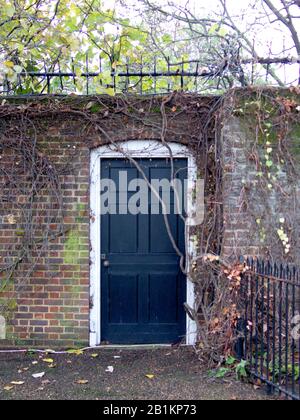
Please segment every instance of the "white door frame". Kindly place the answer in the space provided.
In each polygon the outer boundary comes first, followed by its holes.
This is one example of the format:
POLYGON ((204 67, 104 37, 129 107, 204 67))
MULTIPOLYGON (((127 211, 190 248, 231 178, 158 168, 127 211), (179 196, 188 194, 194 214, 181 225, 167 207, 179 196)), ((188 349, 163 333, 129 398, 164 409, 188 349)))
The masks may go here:
MULTIPOLYGON (((90 160, 90 244, 91 245, 90 258, 90 346, 98 346, 101 342, 101 230, 100 199, 101 159, 106 158, 124 158, 124 154, 113 145, 105 145, 91 151, 90 160)), ((170 157, 169 147, 172 151, 173 158, 188 158, 188 193, 187 208, 188 216, 192 214, 194 209, 193 194, 194 189, 197 178, 197 168, 196 161, 194 157, 186 146, 176 143, 168 143, 168 147, 157 141, 132 140, 119 144, 123 151, 134 158, 166 158, 170 157)), ((186 321, 186 345, 194 345, 196 342, 196 324, 187 314, 186 321)), ((187 302, 190 307, 195 308, 195 296, 194 283, 187 278, 187 302)), ((195 243, 191 235, 188 235, 188 255, 193 256, 196 254, 195 243)))

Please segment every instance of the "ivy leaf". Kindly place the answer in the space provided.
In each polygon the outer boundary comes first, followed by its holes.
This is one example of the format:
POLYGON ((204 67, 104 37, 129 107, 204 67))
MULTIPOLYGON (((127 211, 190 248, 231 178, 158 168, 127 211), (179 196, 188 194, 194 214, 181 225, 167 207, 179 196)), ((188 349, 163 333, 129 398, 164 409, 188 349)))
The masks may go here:
POLYGON ((233 356, 229 356, 226 360, 226 365, 229 366, 233 365, 236 361, 236 360, 233 356))
POLYGON ((221 368, 219 369, 215 372, 214 372, 213 376, 218 379, 222 379, 228 375, 231 371, 231 369, 227 368, 221 368))
POLYGON ((265 122, 266 129, 267 127, 269 129, 273 127, 273 124, 269 122, 265 122))

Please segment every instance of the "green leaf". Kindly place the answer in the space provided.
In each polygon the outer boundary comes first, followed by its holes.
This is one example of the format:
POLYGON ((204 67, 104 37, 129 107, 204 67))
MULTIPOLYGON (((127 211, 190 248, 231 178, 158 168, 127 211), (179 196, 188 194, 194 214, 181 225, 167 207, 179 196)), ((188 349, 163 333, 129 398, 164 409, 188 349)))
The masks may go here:
POLYGON ((231 366, 229 365, 233 365, 236 361, 236 360, 233 356, 229 356, 226 360, 226 365, 231 366))
POLYGON ((169 34, 164 34, 162 37, 163 42, 167 44, 172 42, 173 40, 172 36, 169 34))
POLYGON ((247 362, 249 361, 242 360, 236 367, 236 375, 238 379, 240 379, 248 377, 247 367, 249 363, 247 362))
POLYGON ((212 35, 217 34, 215 33, 219 30, 219 26, 220 27, 218 23, 214 24, 213 24, 209 30, 209 34, 212 35))
POLYGON ((273 161, 269 160, 266 162, 266 166, 269 168, 271 168, 273 165, 273 161))
POLYGON ((222 379, 228 375, 231 371, 231 369, 227 368, 222 368, 218 369, 218 370, 214 372, 213 376, 218 379, 222 379))
POLYGON ((2 12, 5 17, 5 14, 8 18, 12 18, 14 15, 16 11, 14 6, 11 3, 10 5, 6 5, 3 7, 3 11, 2 12))
POLYGON ((225 37, 228 33, 227 29, 225 27, 221 27, 219 31, 218 30, 218 34, 222 37, 225 37))

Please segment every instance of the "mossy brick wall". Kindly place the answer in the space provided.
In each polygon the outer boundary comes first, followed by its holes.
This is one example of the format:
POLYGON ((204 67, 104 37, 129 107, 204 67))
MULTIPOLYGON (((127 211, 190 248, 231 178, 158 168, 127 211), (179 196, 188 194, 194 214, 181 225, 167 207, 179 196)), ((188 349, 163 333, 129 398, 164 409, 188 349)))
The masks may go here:
MULTIPOLYGON (((52 346, 69 347, 76 345, 87 345, 89 340, 89 314, 91 302, 89 297, 90 247, 89 236, 90 222, 89 199, 90 169, 90 150, 108 142, 107 137, 91 128, 87 122, 78 115, 56 114, 52 117, 37 116, 34 122, 38 127, 37 146, 55 165, 69 164, 64 174, 60 176, 59 182, 63 203, 64 234, 49 242, 48 248, 40 257, 34 271, 16 296, 13 296, 13 284, 21 280, 30 268, 29 262, 22 261, 12 280, 11 289, 0 294, 1 299, 9 298, 12 306, 5 316, 8 328, 5 340, 1 340, 0 345, 52 346)), ((144 124, 142 112, 139 120, 130 118, 130 109, 127 116, 121 113, 111 120, 103 121, 108 135, 113 141, 142 140, 160 140, 162 119, 159 105, 153 112, 151 118, 152 124, 144 124)), ((2 203, 0 210, 0 270, 3 265, 4 257, 13 251, 19 242, 22 232, 19 232, 20 216, 17 209, 11 202, 18 202, 23 197, 14 197, 9 203, 2 203)), ((169 124, 170 132, 166 132, 166 140, 188 144, 193 138, 196 144, 201 136, 202 120, 198 123, 193 114, 193 125, 183 110, 177 117, 173 116, 169 124)), ((51 198, 43 195, 38 198, 34 216, 42 231, 50 212, 55 210, 49 204, 51 198)), ((43 99, 21 99, 10 101, 16 108, 24 103, 33 107, 46 100, 67 102, 67 98, 43 99)), ((0 164, 4 167, 12 162, 8 158, 9 152, 2 149, 0 164)), ((73 106, 78 101, 79 110, 93 99, 89 98, 71 99, 73 106)), ((143 100, 142 107, 151 107, 153 99, 143 100)), ((0 172, 0 186, 4 186, 6 181, 0 172)), ((98 105, 93 112, 98 113, 98 105)))
MULTIPOLYGON (((63 202, 63 216, 65 231, 64 235, 50 242, 47 251, 42 253, 41 257, 37 259, 37 265, 17 296, 10 300, 16 306, 6 314, 8 327, 6 341, 1 341, 1 345, 8 344, 38 346, 44 346, 51 343, 69 346, 84 344, 88 343, 89 325, 89 150, 76 135, 79 129, 77 125, 54 120, 49 121, 49 125, 44 135, 39 136, 40 147, 50 156, 52 162, 59 163, 70 158, 69 148, 76 149, 76 153, 72 153, 73 160, 68 173, 60 177, 60 186, 63 202)), ((9 247, 10 253, 14 245, 18 243, 18 235, 19 215, 15 208, 7 206, 1 209, 0 244, 0 255, 5 257, 9 247)), ((43 225, 49 222, 49 212, 54 211, 50 197, 40 196, 34 214, 43 231, 43 225)), ((29 262, 24 261, 14 275, 12 283, 22 281, 22 277, 26 275, 26 271, 31 269, 29 262)), ((6 289, 1 298, 6 297, 8 293, 6 289)), ((16 202, 21 197, 15 197, 16 202)))
POLYGON ((298 94, 292 94, 287 90, 271 90, 264 91, 262 96, 253 99, 253 92, 243 97, 242 105, 232 105, 232 101, 226 104, 231 110, 231 115, 223 121, 223 126, 221 139, 222 149, 223 195, 223 232, 222 255, 228 260, 235 261, 241 256, 257 256, 279 262, 286 262, 300 265, 300 214, 299 210, 300 188, 300 127, 298 122, 300 99, 298 94), (279 118, 284 118, 285 109, 279 108, 280 117, 276 114, 273 120, 266 111, 267 102, 263 99, 264 95, 268 98, 274 98, 280 102, 286 98, 294 101, 294 106, 288 116, 292 121, 285 134, 284 138, 279 135, 279 118), (260 114, 269 117, 264 121, 257 121, 260 114), (283 232, 289 238, 286 244, 279 231, 283 232), (263 126, 262 134, 257 128, 258 123, 263 126), (245 104, 254 110, 246 112, 245 104), (258 114, 257 106, 262 108, 258 114))
MULTIPOLYGON (((60 176, 59 185, 62 194, 65 234, 49 242, 49 247, 40 257, 34 271, 18 295, 13 297, 13 283, 19 281, 31 266, 24 260, 13 277, 13 282, 0 298, 10 297, 10 313, 5 315, 8 328, 7 340, 1 340, 0 345, 61 346, 87 345, 89 337, 89 314, 91 302, 89 296, 90 245, 89 238, 90 217, 89 206, 89 165, 91 149, 107 143, 107 139, 78 116, 56 115, 39 118, 38 146, 57 166, 69 161, 68 169, 60 176)), ((298 203, 300 184, 297 173, 290 173, 283 164, 277 180, 278 187, 271 190, 262 189, 257 174, 258 170, 252 155, 255 146, 263 160, 266 147, 256 142, 255 131, 245 116, 236 114, 232 108, 231 114, 222 119, 221 148, 222 180, 222 197, 218 198, 223 207, 222 254, 226 259, 235 260, 242 255, 262 256, 295 262, 300 261, 299 230, 300 216, 298 203), (284 217, 283 229, 289 236, 292 247, 290 254, 285 254, 282 242, 277 233, 284 217)), ((140 117, 131 118, 131 112, 116 114, 112 120, 102 121, 109 136, 113 141, 139 140, 156 140, 160 138, 162 121, 159 106, 153 109, 151 118, 152 124, 144 124, 142 109, 140 117)), ((198 146, 203 138, 202 133, 205 122, 202 114, 186 112, 184 103, 178 108, 180 112, 171 116, 166 141, 175 141, 196 147, 200 156, 203 152, 198 146)), ((0 270, 6 255, 19 243, 21 234, 18 207, 0 200, 0 270)), ((296 172, 300 169, 299 139, 300 131, 297 124, 289 134, 286 144, 289 152, 294 158, 296 172)), ((43 218, 49 211, 49 196, 40 196, 34 217, 43 229, 43 218)), ((4 166, 10 162, 9 152, 1 151, 0 165, 4 166)), ((141 105, 144 109, 153 106, 152 99, 147 99, 141 105)), ((92 99, 72 99, 72 103, 79 101, 80 107, 92 99)), ((214 150, 215 139, 212 131, 210 150, 214 150)), ((29 99, 26 104, 40 103, 41 99, 29 99)), ((5 186, 5 179, 0 173, 0 187, 5 186)), ((14 201, 22 203, 23 197, 17 196, 14 201)), ((200 157, 199 174, 204 171, 200 157)), ((206 109, 214 105, 207 99, 206 109)), ((200 101, 196 96, 195 101, 196 110, 200 101)), ((230 98, 225 106, 232 107, 230 98)), ((55 101, 66 101, 57 97, 55 101)), ((276 157, 276 145, 273 152, 276 157)))

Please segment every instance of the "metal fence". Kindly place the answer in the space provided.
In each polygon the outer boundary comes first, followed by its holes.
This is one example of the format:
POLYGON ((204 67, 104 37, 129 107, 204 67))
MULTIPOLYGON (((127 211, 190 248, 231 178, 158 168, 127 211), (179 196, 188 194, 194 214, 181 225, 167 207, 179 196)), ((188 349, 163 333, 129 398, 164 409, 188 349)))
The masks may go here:
POLYGON ((24 71, 18 75, 17 80, 12 82, 6 76, 0 88, 0 94, 12 95, 17 94, 65 94, 78 93, 87 95, 101 93, 105 93, 106 88, 113 93, 151 94, 159 94, 171 92, 177 90, 193 91, 219 89, 222 77, 226 74, 226 68, 220 68, 216 65, 204 65, 197 61, 172 62, 168 57, 162 59, 155 58, 149 63, 140 58, 140 62, 134 63, 125 62, 125 63, 112 64, 108 59, 86 56, 85 62, 75 63, 73 59, 68 63, 63 64, 58 62, 47 68, 24 71))
POLYGON ((257 380, 267 384, 270 392, 277 391, 289 398, 300 401, 300 291, 299 272, 297 268, 253 259, 246 261, 247 271, 242 278, 242 307, 243 315, 242 330, 242 340, 243 358, 248 361, 248 367, 250 372, 257 380))
POLYGON ((113 63, 109 60, 99 57, 86 55, 85 60, 76 63, 73 59, 63 63, 58 61, 47 67, 42 68, 37 64, 31 63, 28 68, 13 78, 3 74, 0 78, 0 94, 5 95, 58 94, 84 94, 88 95, 105 93, 105 89, 109 89, 111 93, 142 94, 162 94, 178 90, 205 94, 225 91, 233 87, 250 85, 255 83, 255 70, 260 64, 260 80, 264 80, 266 84, 273 80, 270 74, 273 65, 284 67, 296 66, 300 65, 300 59, 283 58, 263 59, 258 58, 241 60, 236 57, 225 57, 218 62, 191 60, 173 61, 167 57, 154 57, 149 63, 141 57, 139 62, 135 63, 123 62, 113 63))

